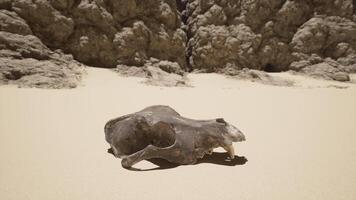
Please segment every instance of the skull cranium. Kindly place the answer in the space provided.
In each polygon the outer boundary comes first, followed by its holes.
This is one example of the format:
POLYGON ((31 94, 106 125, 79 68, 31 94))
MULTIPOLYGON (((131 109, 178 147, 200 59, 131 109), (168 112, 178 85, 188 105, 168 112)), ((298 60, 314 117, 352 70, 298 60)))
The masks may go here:
POLYGON ((244 134, 238 129, 221 118, 210 120, 195 120, 182 117, 174 110, 168 106, 157 105, 148 107, 138 112, 113 119, 106 123, 105 128, 105 134, 106 140, 111 146, 112 153, 117 157, 122 158, 122 166, 128 168, 137 163, 143 160, 154 158, 161 158, 173 163, 182 164, 192 164, 196 163, 197 159, 201 158, 206 154, 211 154, 214 148, 223 147, 229 154, 233 160, 235 153, 231 142, 238 142, 246 140, 244 134))

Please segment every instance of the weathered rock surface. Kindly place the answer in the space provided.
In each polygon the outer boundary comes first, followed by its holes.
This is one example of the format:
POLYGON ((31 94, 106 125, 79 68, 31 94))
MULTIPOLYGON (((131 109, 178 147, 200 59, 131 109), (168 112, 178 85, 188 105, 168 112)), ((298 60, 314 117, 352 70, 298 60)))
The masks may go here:
POLYGON ((145 63, 142 67, 135 67, 124 65, 118 65, 117 69, 122 75, 127 76, 133 76, 138 77, 145 78, 147 79, 143 82, 149 85, 169 87, 184 86, 189 86, 188 81, 184 72, 177 63, 168 61, 160 61, 156 59, 151 59, 145 63))
POLYGON ((0 31, 0 84, 16 84, 20 86, 27 87, 52 88, 71 88, 76 87, 80 80, 83 70, 83 66, 73 59, 71 55, 66 55, 59 51, 55 52, 46 47, 40 40, 40 39, 32 35, 21 35, 0 31))
POLYGON ((185 65, 185 49, 186 39, 185 32, 181 30, 181 21, 177 10, 175 1, 167 0, 152 0, 146 1, 124 0, 115 1, 93 0, 70 1, 64 0, 54 0, 50 1, 40 0, 13 0, 11 9, 26 21, 36 36, 40 38, 47 47, 63 49, 66 53, 73 54, 74 58, 83 63, 94 66, 105 67, 114 67, 118 64, 133 65, 131 66, 143 65, 146 59, 151 57, 178 62, 183 68, 185 65))
POLYGON ((8 32, 13 33, 24 35, 28 35, 32 34, 32 32, 25 20, 20 17, 14 12, 13 12, 6 10, 0 10, 0 31, 4 31, 8 32))
MULTIPOLYGON (((244 80, 248 80, 254 82, 256 82, 268 85, 281 86, 293 86, 294 82, 290 80, 278 77, 274 77, 263 71, 245 68, 241 70, 240 70, 233 68, 226 67, 220 71, 219 72, 227 75, 231 77, 240 79, 244 80)), ((340 78, 342 78, 341 75, 340 78)))
POLYGON ((336 65, 333 66, 332 63, 323 62, 325 63, 320 63, 313 65, 308 66, 302 69, 302 72, 306 73, 317 78, 321 78, 331 80, 341 81, 345 82, 346 81, 350 81, 350 78, 348 74, 343 71, 346 71, 341 68, 337 68, 340 66, 336 64, 336 65))
POLYGON ((290 70, 294 70, 308 72, 303 67, 312 67, 319 63, 323 63, 325 59, 336 61, 338 70, 348 73, 355 72, 356 28, 356 2, 351 0, 338 1, 330 0, 255 0, 241 0, 237 1, 219 0, 189 0, 187 4, 188 47, 189 53, 189 65, 194 69, 204 69, 208 71, 215 71, 220 68, 231 67, 238 69, 247 68, 274 72, 290 70))
POLYGON ((51 53, 59 49, 66 54, 72 54, 74 59, 82 63, 92 66, 114 68, 121 65, 136 67, 147 66, 151 59, 155 59, 159 61, 175 63, 174 65, 185 71, 197 70, 211 72, 225 71, 222 68, 232 68, 238 70, 245 68, 275 72, 291 70, 307 73, 320 70, 310 68, 317 67, 319 63, 334 63, 330 66, 337 69, 323 77, 335 76, 334 80, 347 80, 341 76, 340 72, 348 74, 356 71, 356 2, 352 0, 206 0, 65 0, 0 0, 1 58, 7 58, 9 53, 12 59, 31 58, 39 61, 52 60, 51 53), (32 47, 41 44, 39 48, 32 47), (20 35, 24 36, 25 40, 20 35))

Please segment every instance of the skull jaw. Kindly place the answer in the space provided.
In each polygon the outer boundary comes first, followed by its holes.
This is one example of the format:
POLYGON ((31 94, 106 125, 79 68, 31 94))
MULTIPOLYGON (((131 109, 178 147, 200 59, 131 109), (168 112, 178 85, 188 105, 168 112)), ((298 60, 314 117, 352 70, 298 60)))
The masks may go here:
POLYGON ((123 159, 121 163, 124 168, 129 168, 140 161, 149 159, 154 158, 161 158, 173 163, 184 165, 191 164, 196 164, 197 160, 203 158, 207 154, 211 155, 214 148, 222 147, 228 154, 231 161, 235 159, 235 150, 233 146, 233 142, 231 139, 224 137, 221 141, 221 137, 219 140, 211 141, 211 143, 203 145, 202 143, 194 145, 199 145, 192 152, 189 148, 187 149, 182 146, 186 146, 182 142, 178 136, 172 145, 167 147, 158 147, 154 145, 149 145, 143 149, 130 155, 122 156, 116 156, 123 159))
POLYGON ((131 161, 125 157, 123 159, 122 157, 121 163, 122 167, 127 169, 131 168, 133 164, 131 162, 133 161, 131 161))
POLYGON ((172 145, 170 146, 165 148, 157 147, 153 145, 149 145, 145 148, 144 149, 130 155, 123 157, 121 163, 124 168, 130 168, 135 164, 143 160, 147 160, 153 158, 159 158, 164 159, 172 163, 180 164, 184 165, 189 164, 195 164, 197 160, 194 154, 190 153, 185 152, 187 151, 182 150, 180 146, 177 141, 172 145))
MULTIPOLYGON (((197 160, 203 158, 206 154, 211 155, 213 152, 213 147, 205 150, 201 149, 197 150, 192 154, 185 154, 180 150, 173 146, 169 148, 160 148, 150 145, 143 150, 142 150, 131 155, 125 156, 120 156, 122 159, 121 163, 122 167, 128 169, 137 163, 143 160, 146 160, 151 158, 156 157, 162 158, 170 162, 179 164, 183 165, 187 165, 196 164, 197 160)), ((235 151, 233 145, 226 145, 222 146, 228 154, 232 161, 235 157, 235 151)))

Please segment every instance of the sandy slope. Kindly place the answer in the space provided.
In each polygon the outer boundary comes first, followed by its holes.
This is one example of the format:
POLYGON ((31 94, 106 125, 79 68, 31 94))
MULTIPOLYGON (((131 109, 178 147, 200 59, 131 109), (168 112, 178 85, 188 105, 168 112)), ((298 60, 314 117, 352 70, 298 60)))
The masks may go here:
MULTIPOLYGON (((13 86, 0 86, 0 199, 32 199, 36 200, 45 199, 126 199, 240 199, 295 199, 350 200, 356 197, 356 85, 351 86, 347 89, 325 88, 331 84, 341 85, 334 82, 316 81, 298 77, 300 87, 286 87, 266 86, 254 83, 239 81, 212 74, 189 75, 195 88, 164 88, 149 86, 138 83, 141 79, 120 77, 108 70, 90 69, 83 86, 70 90, 19 89, 13 86), (227 166, 210 163, 204 163, 193 166, 181 166, 170 169, 139 172, 122 169, 119 160, 106 153, 108 146, 104 140, 103 126, 108 119, 139 110, 153 104, 164 104, 172 106, 184 116, 200 119, 222 117, 239 127, 247 137, 247 142, 235 144, 238 154, 247 158, 248 162, 243 165, 227 166)), ((155 168, 153 164, 145 161, 135 166, 143 169, 155 168)))

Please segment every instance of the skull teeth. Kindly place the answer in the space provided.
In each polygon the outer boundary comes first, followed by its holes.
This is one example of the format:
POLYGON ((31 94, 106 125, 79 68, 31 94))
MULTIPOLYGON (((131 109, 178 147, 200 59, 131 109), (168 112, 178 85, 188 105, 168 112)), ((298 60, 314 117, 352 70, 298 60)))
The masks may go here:
POLYGON ((235 155, 235 151, 233 145, 232 144, 230 145, 222 147, 227 151, 227 152, 232 160, 233 158, 234 160, 235 155))

